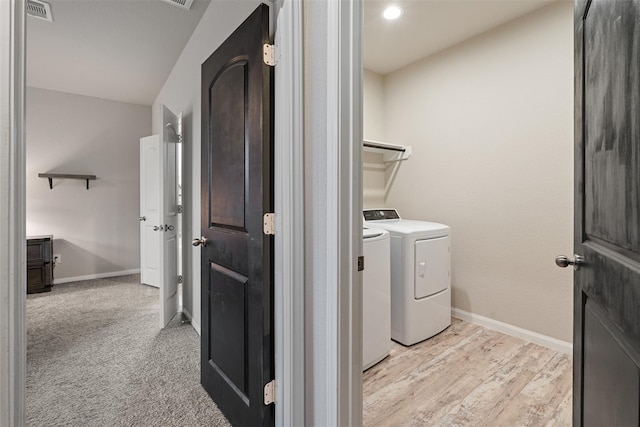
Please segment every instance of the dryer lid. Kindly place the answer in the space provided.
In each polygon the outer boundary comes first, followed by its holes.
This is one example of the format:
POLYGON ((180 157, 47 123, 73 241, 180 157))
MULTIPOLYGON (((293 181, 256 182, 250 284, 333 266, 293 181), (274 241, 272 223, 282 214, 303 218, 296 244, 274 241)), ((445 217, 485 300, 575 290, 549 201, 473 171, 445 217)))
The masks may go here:
POLYGON ((403 220, 374 221, 365 223, 368 225, 374 225, 374 226, 388 231, 393 235, 409 236, 417 238, 429 238, 446 236, 450 234, 450 228, 446 225, 438 223, 424 221, 410 220, 403 220))

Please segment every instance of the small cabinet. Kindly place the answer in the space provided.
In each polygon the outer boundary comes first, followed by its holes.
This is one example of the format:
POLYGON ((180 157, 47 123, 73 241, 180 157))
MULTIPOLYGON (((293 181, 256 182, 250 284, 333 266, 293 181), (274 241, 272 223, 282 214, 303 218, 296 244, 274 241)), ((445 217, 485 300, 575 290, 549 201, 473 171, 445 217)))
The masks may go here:
POLYGON ((51 290, 53 278, 53 236, 50 235, 46 236, 37 236, 27 237, 27 246, 26 250, 27 260, 27 293, 32 293, 47 292, 51 290))

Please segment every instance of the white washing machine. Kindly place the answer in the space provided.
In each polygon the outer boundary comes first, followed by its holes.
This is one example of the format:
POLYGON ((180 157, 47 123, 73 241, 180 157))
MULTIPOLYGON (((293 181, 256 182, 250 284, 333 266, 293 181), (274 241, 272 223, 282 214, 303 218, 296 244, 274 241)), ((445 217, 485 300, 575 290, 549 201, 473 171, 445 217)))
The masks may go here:
POLYGON ((390 239, 387 231, 381 229, 363 228, 363 244, 364 266, 362 299, 363 303, 363 371, 384 359, 389 354, 391 345, 390 288, 390 239))
POLYGON ((446 329, 451 323, 450 228, 442 224, 430 222, 401 219, 396 209, 367 209, 363 213, 366 226, 381 228, 389 231, 391 240, 391 338, 405 345, 411 345, 429 338, 446 329))

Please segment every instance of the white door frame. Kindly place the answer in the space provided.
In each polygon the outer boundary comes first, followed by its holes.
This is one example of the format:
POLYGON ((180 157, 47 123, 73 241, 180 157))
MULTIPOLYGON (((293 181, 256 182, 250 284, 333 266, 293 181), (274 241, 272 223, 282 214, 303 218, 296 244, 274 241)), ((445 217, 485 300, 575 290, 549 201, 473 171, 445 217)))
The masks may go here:
POLYGON ((362 184, 361 180, 362 102, 362 69, 361 54, 362 4, 360 0, 285 0, 276 2, 277 10, 275 89, 275 207, 276 213, 275 268, 276 425, 316 425, 357 426, 362 424, 362 372, 361 345, 362 341, 361 274, 357 272, 357 257, 362 254, 362 184))
POLYGON ((0 361, 0 426, 24 426, 26 367, 26 242, 25 219, 25 50, 25 2, 21 0, 0 0, 0 284, 0 361))
POLYGON ((274 141, 274 208, 276 215, 276 232, 274 242, 274 322, 275 378, 276 386, 275 426, 305 426, 305 315, 304 264, 305 258, 304 219, 304 185, 301 178, 304 173, 303 129, 303 110, 302 17, 302 1, 293 0, 276 3, 276 20, 275 44, 277 55, 277 64, 274 71, 275 100, 274 141))
MULTIPOLYGON (((276 252, 282 259, 276 265, 275 303, 284 311, 276 315, 276 369, 279 380, 276 425, 290 425, 304 418, 305 424, 347 426, 361 424, 362 409, 361 334, 361 274, 357 272, 356 259, 361 253, 361 150, 362 124, 361 52, 362 0, 284 0, 282 10, 280 45, 284 71, 275 70, 280 79, 291 76, 289 90, 277 91, 276 99, 292 100, 290 121, 280 116, 277 123, 283 127, 276 139, 276 161, 280 163, 281 175, 276 175, 276 191, 283 197, 276 200, 278 223, 282 232, 276 240, 276 252)), ((24 426, 26 368, 25 183, 24 95, 25 91, 25 4, 23 0, 1 0, 0 6, 0 282, 7 286, 0 286, 0 425, 24 426)))

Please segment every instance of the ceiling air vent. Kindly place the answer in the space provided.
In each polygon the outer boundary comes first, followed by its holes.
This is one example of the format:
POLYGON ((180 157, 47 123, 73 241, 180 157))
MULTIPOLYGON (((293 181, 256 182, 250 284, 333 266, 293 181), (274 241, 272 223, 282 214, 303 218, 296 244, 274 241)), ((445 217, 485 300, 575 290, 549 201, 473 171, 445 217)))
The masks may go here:
MULTIPOLYGON (((193 0, 163 0, 166 2, 180 8, 187 10, 189 10, 193 2, 193 0)), ((32 0, 27 0, 30 1, 32 0)))
POLYGON ((50 4, 42 1, 36 0, 27 0, 26 5, 27 14, 30 16, 48 21, 53 22, 51 11, 50 4))

